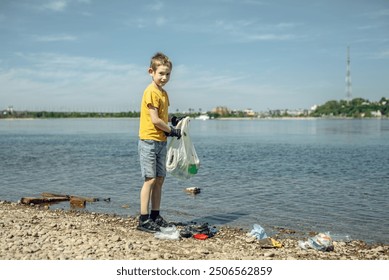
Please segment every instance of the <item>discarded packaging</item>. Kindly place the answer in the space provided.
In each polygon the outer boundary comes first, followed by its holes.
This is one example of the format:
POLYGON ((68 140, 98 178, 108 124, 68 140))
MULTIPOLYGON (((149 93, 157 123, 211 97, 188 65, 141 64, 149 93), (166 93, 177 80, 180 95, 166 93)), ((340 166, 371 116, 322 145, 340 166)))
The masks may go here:
POLYGON ((186 188, 185 191, 192 194, 197 194, 201 192, 201 189, 197 187, 188 187, 190 188, 186 188))
POLYGON ((159 239, 170 240, 179 240, 180 238, 180 233, 176 228, 174 225, 170 227, 160 227, 160 232, 157 232, 154 234, 155 238, 159 239))
POLYGON ((332 240, 338 242, 346 242, 346 243, 351 241, 352 240, 350 236, 348 235, 335 234, 331 234, 332 240))
POLYGON ((282 247, 282 243, 278 241, 273 238, 266 238, 258 241, 260 247, 263 248, 280 248, 282 247))
POLYGON ((265 231, 260 225, 254 223, 253 228, 250 233, 246 234, 249 236, 254 236, 259 240, 267 238, 267 235, 265 231))
POLYGON ((199 233, 198 234, 194 234, 193 237, 193 238, 201 240, 204 240, 208 238, 209 236, 205 234, 199 233))
POLYGON ((332 239, 328 231, 325 233, 320 233, 313 237, 309 237, 307 241, 301 241, 301 239, 298 243, 299 247, 305 250, 310 248, 321 251, 333 251, 334 249, 332 239))

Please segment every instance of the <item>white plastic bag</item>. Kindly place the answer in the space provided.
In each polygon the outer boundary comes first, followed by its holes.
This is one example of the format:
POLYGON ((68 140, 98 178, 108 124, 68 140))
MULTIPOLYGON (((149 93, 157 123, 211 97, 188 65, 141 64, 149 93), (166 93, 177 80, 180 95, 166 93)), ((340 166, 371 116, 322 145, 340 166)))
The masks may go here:
POLYGON ((170 240, 179 240, 180 238, 180 234, 178 230, 177 230, 175 226, 170 226, 172 227, 160 227, 160 231, 154 234, 155 238, 159 239, 170 240))
POLYGON ((190 137, 189 130, 189 126, 190 118, 186 117, 179 122, 176 127, 177 129, 181 129, 181 135, 182 135, 180 139, 173 137, 170 141, 167 152, 166 168, 169 173, 178 178, 183 179, 188 179, 197 173, 200 165, 200 162, 190 137))

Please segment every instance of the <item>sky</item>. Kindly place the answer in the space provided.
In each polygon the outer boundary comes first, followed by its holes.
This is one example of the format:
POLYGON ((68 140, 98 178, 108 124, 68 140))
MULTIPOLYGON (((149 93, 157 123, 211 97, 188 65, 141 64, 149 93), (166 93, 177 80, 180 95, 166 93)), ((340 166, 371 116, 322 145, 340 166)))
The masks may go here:
POLYGON ((148 71, 150 59, 158 50, 169 56, 173 63, 173 68, 170 81, 165 87, 169 94, 171 112, 194 110, 204 112, 220 106, 238 110, 251 109, 258 112, 277 109, 308 109, 315 105, 321 105, 330 100, 341 100, 346 98, 346 85, 347 47, 350 47, 350 66, 353 98, 358 97, 378 102, 382 97, 389 98, 389 0, 209 0, 186 1, 172 0, 152 0, 148 1, 130 0, 0 0, 0 111, 10 105, 16 110, 82 111, 139 111, 141 98, 144 90, 151 81, 148 71))

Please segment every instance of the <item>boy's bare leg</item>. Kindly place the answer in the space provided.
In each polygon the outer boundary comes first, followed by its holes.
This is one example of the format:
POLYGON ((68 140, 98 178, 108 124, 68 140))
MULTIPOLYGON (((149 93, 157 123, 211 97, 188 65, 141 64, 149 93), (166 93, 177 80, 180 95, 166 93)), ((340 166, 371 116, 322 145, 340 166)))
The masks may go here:
POLYGON ((162 193, 162 186, 164 182, 164 178, 166 177, 157 177, 155 180, 154 187, 153 185, 151 196, 151 210, 160 210, 161 201, 162 193))
POLYGON ((141 215, 148 215, 149 213, 149 207, 150 199, 153 195, 152 196, 153 190, 153 188, 157 180, 155 179, 157 178, 146 178, 142 187, 140 194, 140 203, 141 201, 140 209, 141 215))

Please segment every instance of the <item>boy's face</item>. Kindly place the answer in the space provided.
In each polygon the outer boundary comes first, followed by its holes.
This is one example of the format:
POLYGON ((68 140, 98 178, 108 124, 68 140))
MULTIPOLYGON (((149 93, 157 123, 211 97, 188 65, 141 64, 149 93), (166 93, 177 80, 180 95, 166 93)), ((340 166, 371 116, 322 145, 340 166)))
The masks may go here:
POLYGON ((159 65, 155 71, 151 68, 149 68, 149 73, 153 80, 153 81, 157 86, 162 88, 165 84, 166 85, 170 78, 170 76, 171 70, 169 66, 163 65, 159 65))

